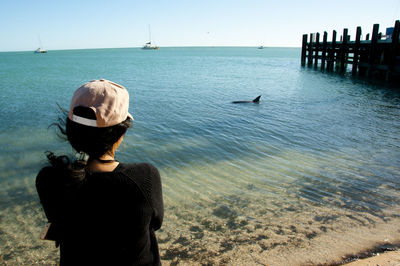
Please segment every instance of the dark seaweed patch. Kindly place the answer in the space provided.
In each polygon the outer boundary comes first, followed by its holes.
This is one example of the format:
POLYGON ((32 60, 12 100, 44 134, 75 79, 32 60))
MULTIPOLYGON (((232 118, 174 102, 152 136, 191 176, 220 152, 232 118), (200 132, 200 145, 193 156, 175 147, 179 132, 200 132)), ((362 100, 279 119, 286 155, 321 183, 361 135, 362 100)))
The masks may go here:
POLYGON ((327 232, 327 227, 323 226, 320 226, 319 229, 324 232, 327 232))
POLYGON ((176 258, 185 259, 189 258, 188 250, 184 249, 174 248, 170 248, 172 249, 167 249, 165 252, 161 257, 163 260, 172 260, 176 258))
POLYGON ((260 235, 255 239, 258 241, 266 239, 268 239, 270 238, 266 235, 260 235))
POLYGON ((189 245, 190 243, 190 242, 186 237, 180 236, 180 237, 172 243, 176 244, 178 243, 184 246, 189 245))
POLYGON ((221 245, 222 249, 220 249, 220 253, 221 251, 222 253, 233 249, 234 245, 233 247, 233 243, 226 241, 227 242, 222 242, 221 245))
POLYGON ((318 233, 314 231, 310 233, 306 233, 305 236, 309 239, 315 238, 318 234, 316 234, 318 233))
POLYGON ((393 243, 388 243, 380 244, 370 249, 366 250, 363 251, 357 254, 349 254, 345 256, 343 256, 343 261, 332 264, 333 265, 340 265, 354 261, 360 259, 368 258, 369 257, 374 256, 379 253, 382 253, 388 251, 392 251, 399 250, 400 248, 400 242, 397 242, 393 243))
POLYGON ((317 214, 314 218, 314 221, 321 222, 324 224, 337 220, 339 217, 338 215, 324 216, 318 216, 317 214))
POLYGON ((231 208, 226 205, 220 205, 214 209, 212 214, 220 218, 230 218, 237 217, 237 212, 231 208))
POLYGON ((192 232, 200 232, 203 230, 198 226, 192 226, 188 229, 192 232))
POLYGON ((236 223, 234 219, 230 219, 226 224, 226 226, 230 229, 237 229, 241 226, 237 223, 236 223))
POLYGON ((293 233, 297 233, 297 228, 293 225, 291 225, 290 228, 293 233))

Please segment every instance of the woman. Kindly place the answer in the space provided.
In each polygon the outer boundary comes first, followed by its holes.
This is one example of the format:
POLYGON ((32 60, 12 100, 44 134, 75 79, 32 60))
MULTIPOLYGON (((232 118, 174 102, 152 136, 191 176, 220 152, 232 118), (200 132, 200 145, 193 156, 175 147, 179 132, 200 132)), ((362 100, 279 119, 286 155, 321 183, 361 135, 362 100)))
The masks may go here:
POLYGON ((163 205, 161 181, 158 170, 149 163, 127 164, 118 162, 115 158, 115 152, 121 143, 126 130, 130 127, 134 118, 128 113, 129 101, 129 94, 123 86, 106 80, 96 80, 87 83, 76 90, 71 101, 69 113, 64 127, 57 125, 67 138, 73 149, 77 151, 77 158, 72 164, 66 156, 56 156, 52 153, 46 154, 51 165, 42 169, 36 179, 36 187, 46 215, 51 226, 43 238, 56 241, 56 246, 60 245, 60 265, 161 265, 157 242, 154 231, 160 229, 163 218, 163 205))

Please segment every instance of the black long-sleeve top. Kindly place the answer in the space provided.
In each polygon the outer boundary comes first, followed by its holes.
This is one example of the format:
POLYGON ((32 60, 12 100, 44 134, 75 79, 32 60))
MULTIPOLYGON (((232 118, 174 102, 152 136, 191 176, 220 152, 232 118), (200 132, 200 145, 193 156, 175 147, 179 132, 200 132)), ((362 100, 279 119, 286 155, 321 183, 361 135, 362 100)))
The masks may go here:
POLYGON ((45 167, 39 173, 36 179, 36 187, 47 218, 52 224, 52 230, 55 234, 55 238, 60 244, 60 265, 160 265, 160 259, 157 242, 154 231, 158 230, 162 225, 164 211, 162 193, 161 179, 157 168, 148 163, 134 164, 120 164, 111 172, 105 172, 87 173, 85 178, 79 186, 70 187, 63 182, 57 169, 53 167, 45 167))

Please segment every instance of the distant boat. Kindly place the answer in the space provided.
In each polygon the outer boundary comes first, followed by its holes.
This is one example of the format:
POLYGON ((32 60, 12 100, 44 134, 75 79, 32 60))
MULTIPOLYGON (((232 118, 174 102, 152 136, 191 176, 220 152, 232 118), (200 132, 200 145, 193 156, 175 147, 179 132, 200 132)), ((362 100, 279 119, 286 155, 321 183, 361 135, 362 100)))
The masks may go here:
POLYGON ((148 42, 141 48, 144 50, 157 50, 160 48, 157 46, 152 46, 151 43, 151 35, 150 24, 149 26, 149 42, 148 42))
POLYGON ((262 45, 257 48, 259 49, 264 49, 264 46, 262 45))
POLYGON ((47 50, 43 49, 39 47, 39 48, 34 51, 34 53, 47 53, 47 50))
POLYGON ((39 43, 39 48, 34 51, 34 53, 47 53, 47 50, 46 50, 42 48, 41 49, 42 45, 41 40, 39 35, 38 37, 39 43))
POLYGON ((149 42, 145 44, 142 48, 142 49, 147 50, 157 50, 160 48, 157 46, 153 46, 152 47, 151 42, 149 42))

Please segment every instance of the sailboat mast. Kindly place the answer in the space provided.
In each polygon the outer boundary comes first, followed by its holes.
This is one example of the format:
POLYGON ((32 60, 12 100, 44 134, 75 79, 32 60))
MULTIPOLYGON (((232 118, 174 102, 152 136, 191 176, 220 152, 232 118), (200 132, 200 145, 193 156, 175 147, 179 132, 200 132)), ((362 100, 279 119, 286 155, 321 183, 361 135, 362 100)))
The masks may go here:
POLYGON ((42 44, 41 40, 40 35, 38 35, 39 47, 42 48, 42 44))
POLYGON ((150 24, 148 25, 149 33, 149 41, 151 44, 151 33, 150 24))

